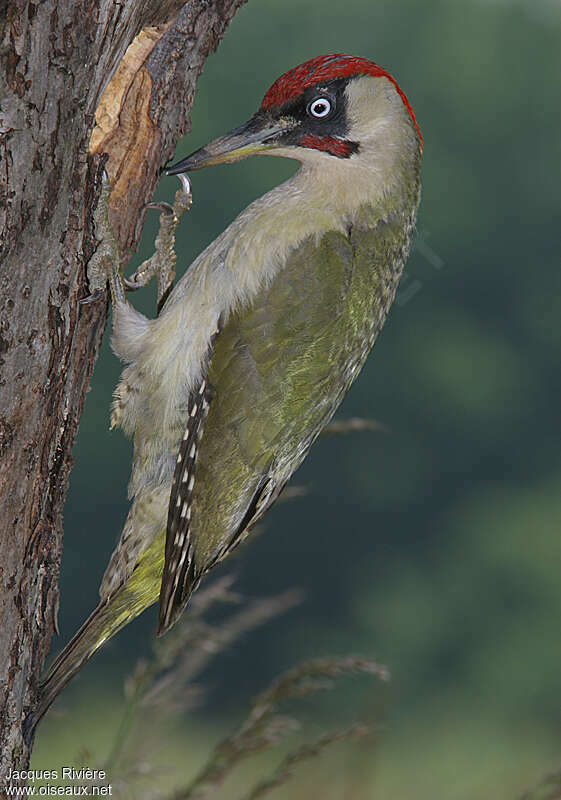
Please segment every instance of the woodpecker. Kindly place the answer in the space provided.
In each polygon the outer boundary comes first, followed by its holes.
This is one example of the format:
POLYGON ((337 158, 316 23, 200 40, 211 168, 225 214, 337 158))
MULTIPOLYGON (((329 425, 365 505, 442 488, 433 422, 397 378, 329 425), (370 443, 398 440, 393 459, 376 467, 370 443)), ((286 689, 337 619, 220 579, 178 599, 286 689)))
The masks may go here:
POLYGON ((134 439, 134 456, 129 491, 132 503, 124 528, 101 583, 99 605, 54 663, 41 686, 32 727, 83 663, 112 635, 160 598, 159 635, 173 624, 204 575, 247 537, 249 531, 273 504, 358 375, 387 317, 411 244, 419 201, 422 138, 412 107, 393 76, 367 59, 341 54, 317 57, 285 73, 269 87, 258 110, 247 123, 206 145, 167 170, 167 175, 176 175, 261 154, 297 159, 302 165, 294 176, 247 207, 196 260, 170 293, 157 319, 146 319, 126 301, 117 257, 108 267, 113 303, 113 350, 127 364, 115 393, 112 420, 134 439))

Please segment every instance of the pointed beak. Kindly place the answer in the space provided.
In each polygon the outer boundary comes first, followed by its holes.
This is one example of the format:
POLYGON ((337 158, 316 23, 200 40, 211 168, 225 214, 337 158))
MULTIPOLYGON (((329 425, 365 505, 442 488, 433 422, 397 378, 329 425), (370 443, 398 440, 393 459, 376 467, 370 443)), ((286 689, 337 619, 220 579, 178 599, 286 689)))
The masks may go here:
POLYGON ((232 163, 255 154, 260 154, 279 146, 278 135, 285 132, 294 125, 291 120, 265 120, 261 115, 255 115, 248 122, 206 145, 166 170, 166 175, 176 175, 182 173, 220 164, 232 163))

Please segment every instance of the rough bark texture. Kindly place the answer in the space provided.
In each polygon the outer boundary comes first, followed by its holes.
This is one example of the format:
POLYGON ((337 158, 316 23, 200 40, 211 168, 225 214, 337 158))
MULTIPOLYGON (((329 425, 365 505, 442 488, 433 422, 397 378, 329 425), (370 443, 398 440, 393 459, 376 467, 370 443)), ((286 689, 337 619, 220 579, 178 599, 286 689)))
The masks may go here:
POLYGON ((9 769, 26 769, 30 751, 22 735, 22 721, 34 702, 34 686, 48 651, 58 605, 58 576, 63 534, 62 513, 71 462, 71 450, 107 316, 107 302, 82 307, 77 302, 88 293, 84 269, 96 246, 92 220, 104 164, 115 187, 111 200, 111 215, 123 252, 137 246, 144 217, 142 206, 150 200, 163 164, 171 158, 178 136, 185 131, 196 82, 208 54, 213 51, 242 0, 122 0, 21 0, 0 6, 0 487, 0 788, 9 769), (90 144, 97 109, 97 128, 90 144))

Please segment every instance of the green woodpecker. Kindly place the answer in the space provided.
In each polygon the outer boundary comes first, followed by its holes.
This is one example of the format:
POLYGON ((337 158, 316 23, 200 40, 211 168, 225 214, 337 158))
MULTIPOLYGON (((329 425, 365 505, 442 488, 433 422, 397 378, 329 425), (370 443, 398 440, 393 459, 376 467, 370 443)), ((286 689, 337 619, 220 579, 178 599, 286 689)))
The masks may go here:
POLYGON ((102 643, 160 598, 159 634, 169 629, 204 575, 239 544, 276 499, 342 401, 361 368, 387 316, 411 243, 419 200, 422 139, 413 110, 396 81, 381 67, 363 58, 334 54, 312 59, 286 73, 271 86, 254 116, 245 124, 200 149, 167 171, 174 175, 263 153, 300 160, 301 168, 294 176, 253 203, 198 257, 172 291, 157 319, 148 320, 125 301, 119 274, 113 264, 114 350, 127 365, 115 393, 113 419, 135 442, 129 494, 133 504, 101 584, 99 605, 54 663, 40 689, 39 706, 32 719, 33 726, 66 683, 102 643))

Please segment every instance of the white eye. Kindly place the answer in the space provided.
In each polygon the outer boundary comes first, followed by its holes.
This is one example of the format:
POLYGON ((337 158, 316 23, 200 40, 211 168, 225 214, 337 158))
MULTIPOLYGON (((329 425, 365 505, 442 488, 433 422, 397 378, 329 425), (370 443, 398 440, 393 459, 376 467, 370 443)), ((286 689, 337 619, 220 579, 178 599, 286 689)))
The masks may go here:
POLYGON ((332 104, 330 100, 326 97, 319 97, 311 102, 308 107, 308 113, 317 118, 325 118, 331 112, 332 104))

